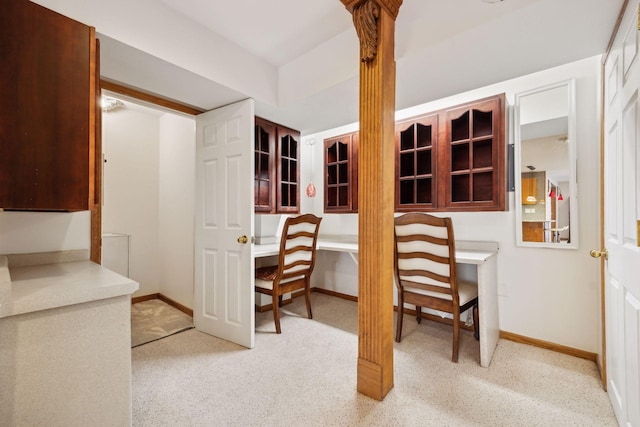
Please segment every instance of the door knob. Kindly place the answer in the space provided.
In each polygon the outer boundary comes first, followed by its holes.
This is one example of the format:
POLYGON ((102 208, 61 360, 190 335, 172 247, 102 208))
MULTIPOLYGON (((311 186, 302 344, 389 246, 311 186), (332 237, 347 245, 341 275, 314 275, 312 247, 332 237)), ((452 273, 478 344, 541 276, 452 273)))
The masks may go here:
POLYGON ((239 237, 238 236, 237 241, 238 243, 245 244, 248 242, 248 237, 245 235, 243 235, 239 237))
POLYGON ((590 251, 590 255, 595 258, 603 257, 606 261, 608 258, 608 252, 606 248, 604 250, 600 251, 595 249, 590 251))

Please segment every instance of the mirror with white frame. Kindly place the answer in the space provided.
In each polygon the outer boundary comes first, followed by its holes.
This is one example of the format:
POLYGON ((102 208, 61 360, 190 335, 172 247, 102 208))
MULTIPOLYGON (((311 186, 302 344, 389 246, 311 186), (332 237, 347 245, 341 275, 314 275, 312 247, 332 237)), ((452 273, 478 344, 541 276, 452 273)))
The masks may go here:
POLYGON ((516 224, 516 238, 518 246, 578 249, 576 162, 575 101, 575 82, 570 80, 524 92, 515 95, 514 112, 514 161, 516 224))

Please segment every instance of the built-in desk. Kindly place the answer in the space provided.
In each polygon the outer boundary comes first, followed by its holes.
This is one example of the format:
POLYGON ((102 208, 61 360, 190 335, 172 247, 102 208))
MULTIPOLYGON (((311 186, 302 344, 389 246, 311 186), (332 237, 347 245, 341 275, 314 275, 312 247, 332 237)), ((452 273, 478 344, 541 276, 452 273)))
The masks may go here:
MULTIPOLYGON (((456 260, 458 264, 475 267, 477 275, 478 289, 480 348, 480 365, 488 368, 499 337, 498 301, 497 288, 497 262, 498 244, 494 242, 478 242, 456 241, 456 260)), ((358 249, 357 236, 342 235, 338 236, 322 235, 318 237, 317 249, 323 251, 336 251, 349 253, 356 263, 358 249)), ((255 258, 279 255, 279 243, 253 245, 253 253, 255 258)))

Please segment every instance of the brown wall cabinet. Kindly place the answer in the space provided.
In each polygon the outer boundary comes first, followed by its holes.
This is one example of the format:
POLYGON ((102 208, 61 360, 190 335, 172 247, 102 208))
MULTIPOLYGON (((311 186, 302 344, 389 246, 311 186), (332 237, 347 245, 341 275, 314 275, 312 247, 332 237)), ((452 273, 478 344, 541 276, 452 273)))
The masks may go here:
POLYGON ((401 122, 396 125, 396 211, 481 211, 504 210, 506 187, 505 178, 506 160, 505 155, 504 108, 505 98, 502 94, 496 96, 453 107, 401 122))
POLYGON ((97 182, 101 159, 101 150, 99 146, 98 81, 97 43, 94 29, 26 0, 13 0, 0 2, 0 94, 0 208, 17 210, 70 211, 90 209, 99 200, 100 188, 97 182))
POLYGON ((324 213, 357 213, 358 209, 358 132, 352 133, 324 140, 324 168, 325 174, 324 185, 324 213))
POLYGON ((429 115, 397 123, 395 132, 396 144, 396 211, 409 211, 433 209, 437 206, 437 185, 438 181, 437 168, 437 155, 438 115, 429 115))
POLYGON ((293 130, 258 117, 255 118, 254 201, 256 213, 299 213, 299 174, 300 132, 293 130))

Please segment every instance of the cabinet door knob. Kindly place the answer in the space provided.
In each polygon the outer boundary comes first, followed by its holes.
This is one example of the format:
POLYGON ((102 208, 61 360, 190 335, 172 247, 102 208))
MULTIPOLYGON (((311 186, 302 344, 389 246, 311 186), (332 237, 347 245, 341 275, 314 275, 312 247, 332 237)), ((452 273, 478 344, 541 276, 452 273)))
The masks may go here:
POLYGON ((243 235, 239 237, 238 236, 237 241, 238 243, 245 244, 248 242, 248 237, 245 235, 243 235))
POLYGON ((606 248, 605 249, 601 251, 595 249, 590 251, 590 255, 595 258, 598 258, 603 257, 606 261, 608 258, 608 252, 606 248))

